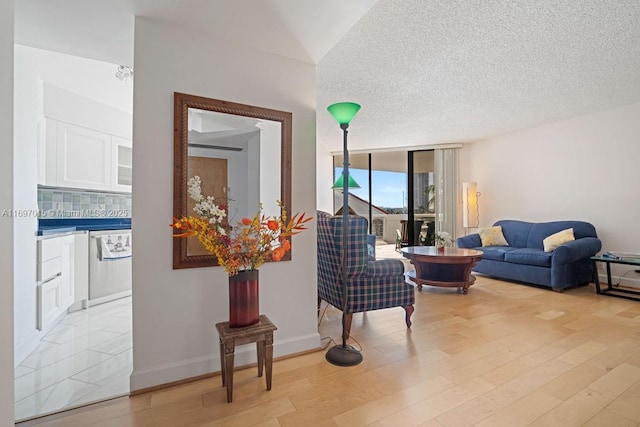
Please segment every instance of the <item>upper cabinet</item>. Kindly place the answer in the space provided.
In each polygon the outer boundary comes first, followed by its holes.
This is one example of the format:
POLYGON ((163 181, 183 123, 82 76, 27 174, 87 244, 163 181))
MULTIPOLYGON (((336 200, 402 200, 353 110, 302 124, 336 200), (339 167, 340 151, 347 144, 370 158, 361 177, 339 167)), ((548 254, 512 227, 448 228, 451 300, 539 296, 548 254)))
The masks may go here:
POLYGON ((110 191, 130 192, 132 187, 132 143, 131 138, 132 118, 131 114, 110 106, 45 83, 43 87, 43 109, 39 127, 38 156, 39 184, 51 186, 110 191))
POLYGON ((132 141, 114 136, 112 138, 112 165, 115 167, 112 170, 112 183, 114 189, 122 191, 131 191, 132 181, 132 141))
POLYGON ((39 151, 40 169, 39 183, 44 185, 110 191, 131 191, 132 153, 132 144, 129 140, 98 131, 57 121, 46 117, 41 128, 44 138, 41 138, 39 151))

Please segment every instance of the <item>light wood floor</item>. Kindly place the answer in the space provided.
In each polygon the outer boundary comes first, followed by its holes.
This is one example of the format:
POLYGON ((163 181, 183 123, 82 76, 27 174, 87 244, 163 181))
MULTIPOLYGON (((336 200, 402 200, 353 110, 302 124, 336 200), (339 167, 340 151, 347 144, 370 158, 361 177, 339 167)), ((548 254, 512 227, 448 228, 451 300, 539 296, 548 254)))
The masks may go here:
MULTIPOLYGON (((364 361, 359 366, 347 368, 336 367, 325 361, 325 352, 321 351, 274 362, 273 390, 266 392, 263 378, 257 378, 255 367, 235 372, 234 402, 228 405, 219 376, 129 398, 123 398, 38 421, 41 425, 54 426, 298 426, 525 426, 640 426, 640 302, 595 295, 592 285, 561 293, 479 277, 467 296, 450 289, 424 288, 417 296, 412 330, 404 328, 403 309, 397 308, 355 315, 351 334, 363 348, 364 361)), ((340 336, 340 312, 329 308, 320 326, 321 336, 340 336)))

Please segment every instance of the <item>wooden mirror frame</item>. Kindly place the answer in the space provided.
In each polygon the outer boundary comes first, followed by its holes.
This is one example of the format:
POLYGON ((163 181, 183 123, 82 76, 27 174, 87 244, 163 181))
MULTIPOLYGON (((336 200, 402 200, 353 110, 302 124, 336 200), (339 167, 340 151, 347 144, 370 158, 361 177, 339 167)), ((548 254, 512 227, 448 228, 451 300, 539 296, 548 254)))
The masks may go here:
MULTIPOLYGON (((192 108, 279 122, 281 126, 281 160, 280 199, 289 216, 292 215, 291 208, 291 167, 292 145, 292 113, 226 101, 174 92, 174 205, 173 214, 176 219, 187 215, 187 207, 188 193, 187 189, 188 133, 188 109, 192 108)), ((187 255, 187 238, 173 238, 173 269, 215 266, 219 265, 214 255, 187 255)), ((290 260, 293 247, 282 259, 290 260)), ((292 245, 290 236, 288 239, 292 245)), ((173 232, 178 233, 178 229, 173 232)))

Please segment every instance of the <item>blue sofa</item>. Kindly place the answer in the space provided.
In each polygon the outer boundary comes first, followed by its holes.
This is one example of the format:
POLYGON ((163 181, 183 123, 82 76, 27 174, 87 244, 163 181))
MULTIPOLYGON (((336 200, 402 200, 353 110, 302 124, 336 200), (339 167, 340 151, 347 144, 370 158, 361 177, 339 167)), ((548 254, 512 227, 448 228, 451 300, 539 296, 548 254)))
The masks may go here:
POLYGON ((457 238, 458 248, 471 248, 483 251, 483 256, 473 269, 473 271, 497 278, 549 287, 560 292, 569 287, 587 284, 592 280, 592 263, 589 259, 600 251, 601 243, 592 224, 580 221, 560 221, 541 223, 535 223, 513 220, 503 220, 495 222, 494 226, 501 226, 503 234, 508 246, 484 246, 478 233, 457 238), (544 252, 543 247, 543 239, 566 228, 573 228, 575 240, 561 245, 551 252, 544 252))

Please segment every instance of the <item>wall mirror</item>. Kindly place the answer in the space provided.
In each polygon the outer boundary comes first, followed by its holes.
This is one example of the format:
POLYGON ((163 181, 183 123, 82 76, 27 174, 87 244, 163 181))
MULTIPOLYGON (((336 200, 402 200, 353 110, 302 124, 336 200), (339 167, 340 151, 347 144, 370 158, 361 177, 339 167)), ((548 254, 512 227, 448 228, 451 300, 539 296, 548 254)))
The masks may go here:
MULTIPOLYGON (((188 180, 195 175, 200 176, 202 183, 202 193, 227 201, 229 206, 228 221, 232 226, 244 217, 253 217, 262 202, 265 215, 281 215, 276 200, 281 200, 288 214, 291 215, 291 165, 292 113, 180 93, 174 93, 174 217, 179 218, 193 213, 193 202, 188 195, 188 180)), ((218 265, 216 258, 204 249, 196 238, 173 238, 173 269, 212 266, 218 265)), ((283 259, 290 260, 292 252, 288 252, 283 259)))

